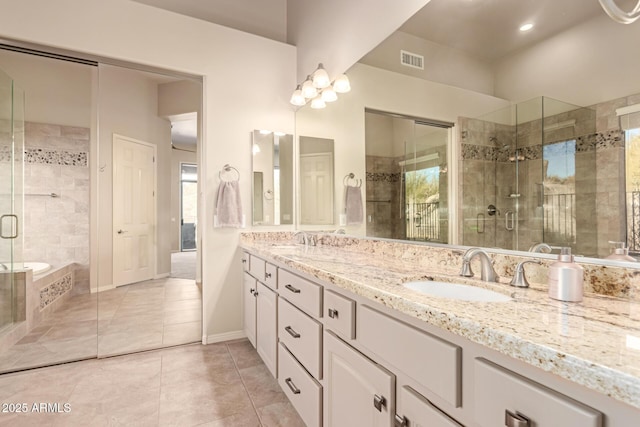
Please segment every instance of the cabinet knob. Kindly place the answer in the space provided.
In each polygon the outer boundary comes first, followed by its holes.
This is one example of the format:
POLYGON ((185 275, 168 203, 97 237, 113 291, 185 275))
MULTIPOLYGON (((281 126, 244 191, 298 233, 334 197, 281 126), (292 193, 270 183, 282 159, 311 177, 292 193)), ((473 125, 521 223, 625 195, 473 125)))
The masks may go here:
POLYGON ((285 378, 285 382, 293 393, 294 394, 300 394, 301 390, 296 387, 291 378, 287 378, 286 380, 285 378))
POLYGON ((265 279, 270 278, 271 278, 272 274, 270 273, 265 273, 265 279))
POLYGON ((255 291, 255 289, 251 288, 250 289, 250 293, 253 295, 255 291))
POLYGON ((505 427, 530 427, 530 422, 529 418, 518 412, 517 411, 514 413, 508 410, 505 410, 505 427))
POLYGON ((383 396, 375 395, 374 394, 373 403, 375 408, 380 412, 382 412, 382 409, 385 405, 386 407, 386 400, 383 396))
POLYGON ((408 421, 406 417, 396 414, 394 418, 394 427, 407 427, 408 423, 408 421))
POLYGON ((245 264, 246 264, 247 260, 246 259, 242 259, 242 263, 245 264))
POLYGON ((337 318, 338 316, 338 311, 334 309, 328 309, 328 316, 331 318, 337 318))

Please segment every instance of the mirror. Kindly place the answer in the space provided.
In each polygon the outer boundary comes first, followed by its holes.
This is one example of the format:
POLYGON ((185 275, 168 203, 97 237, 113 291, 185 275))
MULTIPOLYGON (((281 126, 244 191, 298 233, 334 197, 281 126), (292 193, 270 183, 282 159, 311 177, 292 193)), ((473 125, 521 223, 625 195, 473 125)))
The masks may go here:
POLYGON ((299 143, 300 209, 300 225, 334 225, 334 141, 330 139, 305 136, 299 136, 299 143))
POLYGON ((293 184, 294 180, 293 159, 293 135, 265 130, 254 130, 252 141, 252 167, 253 171, 252 192, 253 225, 276 225, 293 224, 294 217, 293 206, 293 184))
MULTIPOLYGON (((440 166, 448 171, 447 217, 451 244, 526 250, 534 243, 547 242, 554 246, 572 246, 576 254, 601 258, 610 255, 611 241, 626 241, 636 258, 640 253, 640 196, 632 178, 640 173, 636 156, 640 123, 633 115, 640 103, 640 57, 633 55, 634 43, 640 36, 640 23, 623 26, 612 21, 596 3, 561 0, 550 3, 529 2, 516 5, 506 0, 475 2, 459 0, 433 0, 399 29, 347 71, 353 90, 319 112, 303 106, 295 115, 298 135, 317 135, 313 130, 322 130, 322 136, 335 140, 335 181, 348 172, 366 178, 366 198, 372 198, 371 184, 377 172, 370 167, 365 112, 366 108, 424 119, 455 123, 448 149, 450 157, 440 166), (537 17, 529 33, 517 30, 529 17, 537 17), (545 220, 561 221, 566 225, 545 225, 545 220)), ((377 232, 368 226, 369 215, 381 217, 380 208, 366 203, 365 224, 347 228, 348 234, 375 236, 377 232)), ((405 216, 402 226, 406 232, 406 206, 394 201, 390 215, 405 216)), ((443 192, 438 195, 440 204, 445 198, 443 192)), ((404 192, 398 183, 394 192, 404 192)), ((399 172, 389 171, 390 179, 399 172)), ((339 199, 336 212, 343 208, 339 199)), ((400 234, 391 238, 408 239, 400 234)))

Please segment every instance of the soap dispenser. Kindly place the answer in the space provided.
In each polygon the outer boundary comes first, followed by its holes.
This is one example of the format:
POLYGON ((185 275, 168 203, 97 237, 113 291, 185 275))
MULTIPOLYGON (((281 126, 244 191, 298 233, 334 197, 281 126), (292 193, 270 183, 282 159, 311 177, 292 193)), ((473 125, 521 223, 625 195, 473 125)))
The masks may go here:
POLYGON ((630 261, 634 262, 638 260, 628 255, 628 249, 625 244, 625 242, 620 242, 608 241, 613 246, 613 250, 611 254, 605 258, 608 259, 613 260, 630 261))
POLYGON ((549 275, 548 279, 549 289, 549 297, 560 301, 577 302, 582 301, 583 297, 583 280, 584 272, 582 267, 574 262, 574 258, 569 247, 562 247, 559 255, 558 260, 549 267, 549 275))

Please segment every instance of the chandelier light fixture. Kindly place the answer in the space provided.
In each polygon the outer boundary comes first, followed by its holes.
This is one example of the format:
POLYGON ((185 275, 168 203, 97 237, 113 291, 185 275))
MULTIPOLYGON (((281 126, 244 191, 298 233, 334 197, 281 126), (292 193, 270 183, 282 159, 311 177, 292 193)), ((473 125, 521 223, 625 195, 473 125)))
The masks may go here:
POLYGON ((619 23, 626 24, 630 24, 636 21, 640 16, 640 0, 638 2, 635 6, 631 12, 627 12, 623 10, 616 4, 616 0, 599 0, 600 4, 606 13, 615 21, 619 23))
POLYGON ((317 68, 312 74, 307 76, 306 80, 302 84, 298 85, 291 96, 290 103, 296 106, 303 106, 310 102, 312 109, 321 109, 326 107, 326 103, 335 102, 338 98, 338 93, 345 93, 351 90, 349 79, 344 73, 340 75, 332 82, 322 63, 320 63, 317 68))

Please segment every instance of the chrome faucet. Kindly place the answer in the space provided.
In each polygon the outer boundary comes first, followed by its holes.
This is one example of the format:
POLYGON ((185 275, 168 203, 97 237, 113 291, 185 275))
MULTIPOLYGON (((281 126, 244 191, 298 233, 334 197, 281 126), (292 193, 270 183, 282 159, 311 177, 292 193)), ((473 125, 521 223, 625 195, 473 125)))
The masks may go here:
POLYGON ((525 275, 524 265, 528 263, 542 264, 542 262, 538 260, 525 260, 518 263, 515 270, 514 275, 510 283, 511 286, 523 288, 527 288, 530 286, 528 281, 525 275))
POLYGON ((295 233, 294 234, 294 239, 301 235, 301 239, 298 239, 298 242, 304 244, 306 248, 310 245, 315 247, 316 244, 314 235, 313 235, 301 230, 295 233))
POLYGON ((463 262, 460 276, 467 277, 473 277, 474 275, 470 263, 475 256, 479 256, 481 263, 481 280, 489 282, 497 282, 499 278, 494 269, 493 268, 491 260, 487 253, 482 248, 470 248, 463 254, 463 262))
POLYGON ((542 253, 551 253, 552 251, 552 247, 546 243, 542 242, 543 243, 538 243, 531 246, 528 250, 529 252, 542 253))

